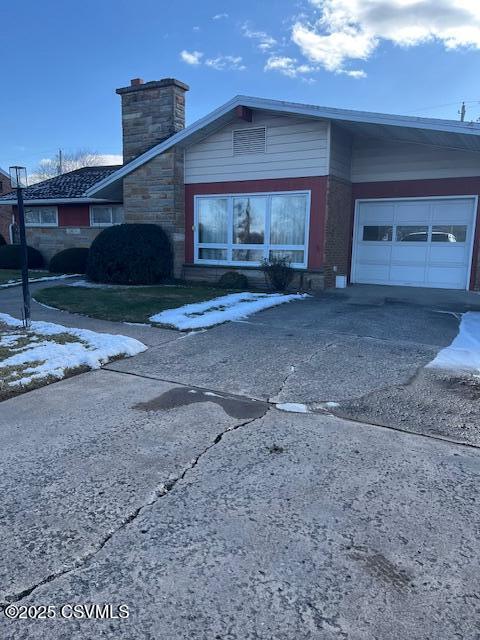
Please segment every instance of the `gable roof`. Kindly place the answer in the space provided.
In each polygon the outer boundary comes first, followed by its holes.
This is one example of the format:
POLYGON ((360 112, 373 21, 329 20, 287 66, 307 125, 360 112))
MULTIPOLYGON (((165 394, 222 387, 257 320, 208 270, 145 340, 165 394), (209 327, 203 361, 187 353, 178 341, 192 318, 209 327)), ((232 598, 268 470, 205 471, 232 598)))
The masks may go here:
POLYGON ((0 167, 0 175, 4 176, 5 177, 10 178, 9 174, 0 167))
MULTIPOLYGON (((87 190, 119 169, 121 165, 113 165, 111 166, 93 166, 80 168, 60 175, 33 185, 24 189, 23 194, 25 203, 29 204, 37 202, 51 203, 74 200, 77 201, 87 201, 92 199, 85 195, 87 190)), ((13 191, 0 197, 0 203, 16 203, 16 195, 13 191)))
POLYGON ((233 119, 236 107, 245 107, 262 110, 275 114, 294 115, 309 118, 334 121, 353 132, 369 136, 377 135, 396 139, 400 142, 415 142, 472 151, 480 152, 480 125, 475 123, 398 115, 341 109, 239 95, 182 130, 156 145, 105 178, 87 190, 86 195, 93 196, 100 193, 121 179, 137 168, 175 145, 187 145, 195 143, 226 124, 233 119))

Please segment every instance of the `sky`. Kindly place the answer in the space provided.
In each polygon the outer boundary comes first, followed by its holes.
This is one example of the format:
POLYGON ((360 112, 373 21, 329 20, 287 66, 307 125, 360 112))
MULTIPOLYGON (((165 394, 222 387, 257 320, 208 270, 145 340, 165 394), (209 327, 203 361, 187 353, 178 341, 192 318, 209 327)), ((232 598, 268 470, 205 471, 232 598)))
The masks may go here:
POLYGON ((67 152, 83 148, 105 155, 106 162, 121 161, 121 124, 120 101, 114 89, 128 85, 132 78, 140 77, 147 81, 173 76, 191 86, 187 98, 187 125, 238 94, 346 108, 429 117, 457 119, 461 100, 467 101, 466 120, 480 118, 480 0, 244 0, 240 2, 212 0, 23 0, 17 3, 0 0, 0 58, 3 62, 0 95, 0 168, 19 163, 32 171, 43 158, 52 158, 60 147, 67 152))

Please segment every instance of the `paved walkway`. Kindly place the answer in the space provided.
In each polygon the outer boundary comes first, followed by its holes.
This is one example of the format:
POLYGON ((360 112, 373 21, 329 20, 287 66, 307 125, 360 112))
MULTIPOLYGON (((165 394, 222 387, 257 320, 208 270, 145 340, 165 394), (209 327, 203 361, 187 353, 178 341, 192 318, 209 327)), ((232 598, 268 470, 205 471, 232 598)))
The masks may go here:
MULTIPOLYGON (((226 639, 429 639, 474 638, 478 632, 478 490, 480 455, 470 433, 460 445, 453 430, 455 414, 445 432, 422 430, 422 409, 419 405, 400 430, 332 415, 330 411, 353 411, 348 403, 373 397, 382 389, 396 390, 395 402, 407 407, 406 393, 438 350, 450 342, 459 327, 456 318, 422 306, 395 303, 351 304, 332 295, 271 309, 241 323, 231 323, 186 337, 175 332, 104 323, 97 328, 144 330, 151 348, 143 354, 17 397, 0 405, 1 507, 0 602, 18 605, 47 604, 92 603, 128 604, 128 620, 0 620, 4 637, 11 639, 111 638, 226 639), (306 402, 314 413, 285 413, 274 406, 278 402, 306 402), (341 406, 325 408, 324 401, 335 401, 341 406)), ((45 309, 45 319, 79 327, 86 319, 45 309)), ((0 294, 0 308, 15 306, 15 296, 0 294)), ((422 393, 440 393, 437 378, 422 393)), ((462 413, 473 410, 471 404, 450 406, 462 413)))

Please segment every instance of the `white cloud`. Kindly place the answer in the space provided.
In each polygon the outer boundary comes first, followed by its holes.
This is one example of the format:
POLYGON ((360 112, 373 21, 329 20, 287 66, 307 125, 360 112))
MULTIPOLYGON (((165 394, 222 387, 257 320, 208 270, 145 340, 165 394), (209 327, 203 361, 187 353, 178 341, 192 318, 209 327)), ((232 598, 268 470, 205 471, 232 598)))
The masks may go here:
POLYGON ((180 58, 186 63, 192 65, 199 65, 203 56, 203 52, 195 51, 190 52, 186 50, 182 50, 180 53, 180 58))
POLYGON ((102 166, 103 165, 112 165, 123 164, 123 156, 120 154, 101 154, 98 156, 101 161, 102 166))
POLYGON ((249 28, 248 24, 244 24, 242 27, 242 32, 245 37, 256 41, 258 48, 262 51, 267 52, 274 48, 277 43, 276 39, 271 36, 263 31, 256 31, 249 28))
POLYGON ((229 14, 227 13, 220 13, 218 14, 217 14, 212 17, 212 20, 216 20, 227 19, 229 18, 229 14))
POLYGON ((300 74, 306 74, 315 71, 315 67, 307 64, 299 64, 297 59, 286 56, 273 55, 268 58, 264 68, 265 71, 277 71, 287 76, 292 78, 296 77, 300 74))
POLYGON ((365 60, 369 58, 382 40, 389 41, 397 45, 409 47, 433 41, 440 42, 448 50, 464 47, 480 48, 480 14, 478 0, 310 0, 311 4, 320 11, 320 17, 312 23, 301 17, 292 28, 292 39, 309 61, 319 64, 329 71, 345 73, 353 77, 361 77, 361 70, 350 71, 344 67, 350 60, 365 60))
POLYGON ((231 70, 245 70, 246 68, 242 60, 242 56, 221 55, 215 58, 210 58, 205 61, 205 65, 209 67, 220 71, 231 70))
POLYGON ((199 26, 195 26, 191 29, 195 32, 199 32, 200 31, 200 27, 199 26))

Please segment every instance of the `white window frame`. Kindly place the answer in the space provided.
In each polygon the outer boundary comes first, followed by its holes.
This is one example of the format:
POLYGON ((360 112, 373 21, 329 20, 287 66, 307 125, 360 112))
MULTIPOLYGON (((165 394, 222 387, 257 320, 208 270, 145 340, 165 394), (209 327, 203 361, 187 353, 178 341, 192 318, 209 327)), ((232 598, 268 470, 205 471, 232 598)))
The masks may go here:
POLYGON ((91 227, 108 227, 117 225, 123 223, 113 222, 113 208, 121 207, 123 211, 123 204, 112 204, 108 205, 94 204, 89 206, 89 218, 91 227), (93 222, 93 208, 110 209, 111 211, 110 219, 112 221, 108 223, 97 223, 93 222))
POLYGON ((194 264, 247 267, 258 267, 260 263, 252 261, 233 261, 231 252, 236 249, 263 251, 263 259, 269 259, 269 251, 290 251, 303 250, 305 260, 301 263, 291 263, 292 268, 299 269, 306 269, 308 264, 308 245, 310 225, 311 190, 302 190, 300 191, 286 191, 216 194, 194 195, 194 264), (306 196, 305 235, 303 245, 276 245, 270 243, 271 197, 283 195, 301 195, 306 196), (233 242, 233 204, 234 198, 247 198, 257 196, 267 196, 267 205, 265 219, 265 237, 266 241, 262 244, 238 244, 233 242), (198 221, 199 201, 203 199, 227 199, 227 225, 228 235, 226 243, 200 243, 198 237, 199 225, 198 221), (211 260, 199 258, 199 252, 201 248, 210 249, 223 249, 227 251, 227 260, 211 260))
POLYGON ((40 206, 30 205, 25 207, 25 226, 28 227, 58 227, 58 207, 54 206, 40 206), (38 210, 41 209, 50 209, 54 210, 55 214, 56 221, 53 223, 28 223, 26 219, 26 214, 28 210, 38 210))

